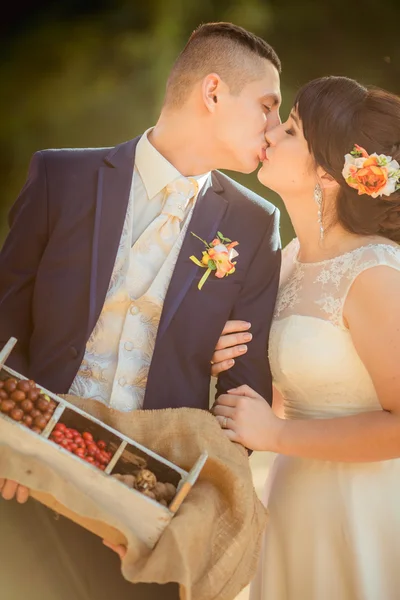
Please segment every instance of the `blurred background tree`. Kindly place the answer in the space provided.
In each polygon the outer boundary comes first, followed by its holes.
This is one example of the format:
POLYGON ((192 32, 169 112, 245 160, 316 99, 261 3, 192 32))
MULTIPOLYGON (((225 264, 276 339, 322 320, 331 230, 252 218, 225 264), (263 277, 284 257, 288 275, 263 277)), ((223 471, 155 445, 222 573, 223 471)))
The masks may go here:
MULTIPOLYGON (((161 106, 166 78, 175 58, 192 32, 201 22, 230 21, 243 26, 266 39, 278 52, 283 64, 282 89, 284 100, 281 117, 286 117, 297 88, 314 77, 330 74, 347 75, 367 84, 379 86, 400 93, 400 46, 398 42, 399 0, 388 0, 379 6, 374 0, 364 0, 362 5, 344 0, 324 3, 308 0, 198 0, 79 0, 37 1, 31 4, 15 2, 1 22, 0 95, 0 174, 2 182, 0 198, 0 244, 7 233, 6 214, 24 183, 31 154, 42 148, 92 146, 111 146, 136 136, 154 123, 161 106)), ((282 207, 280 200, 271 192, 261 187, 255 175, 228 174, 282 207)), ((286 214, 282 209, 282 238, 285 245, 293 233, 286 214)))

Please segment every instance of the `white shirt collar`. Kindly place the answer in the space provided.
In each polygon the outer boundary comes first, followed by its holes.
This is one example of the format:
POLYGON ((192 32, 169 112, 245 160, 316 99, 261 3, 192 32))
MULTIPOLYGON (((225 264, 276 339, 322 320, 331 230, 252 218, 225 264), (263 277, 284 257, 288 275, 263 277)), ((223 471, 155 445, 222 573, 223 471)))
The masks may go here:
MULTIPOLYGON (((137 145, 135 156, 135 165, 139 173, 145 187, 149 200, 153 198, 167 185, 182 175, 167 159, 158 152, 148 139, 148 135, 153 128, 152 127, 144 132, 137 145)), ((200 191, 210 175, 210 171, 202 175, 192 177, 198 182, 198 190, 200 191)))

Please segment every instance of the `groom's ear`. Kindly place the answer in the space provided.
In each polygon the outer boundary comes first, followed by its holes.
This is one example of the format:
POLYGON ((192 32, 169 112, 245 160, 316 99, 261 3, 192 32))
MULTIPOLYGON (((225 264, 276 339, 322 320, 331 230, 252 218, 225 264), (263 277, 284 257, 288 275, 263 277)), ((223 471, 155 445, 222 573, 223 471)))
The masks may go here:
POLYGON ((218 99, 220 94, 223 93, 223 84, 221 79, 218 74, 214 73, 210 73, 203 80, 202 88, 203 100, 206 107, 210 112, 214 112, 218 104, 218 99))
POLYGON ((339 184, 334 177, 327 172, 321 167, 318 167, 317 172, 319 179, 320 184, 324 191, 337 191, 339 187, 339 184))

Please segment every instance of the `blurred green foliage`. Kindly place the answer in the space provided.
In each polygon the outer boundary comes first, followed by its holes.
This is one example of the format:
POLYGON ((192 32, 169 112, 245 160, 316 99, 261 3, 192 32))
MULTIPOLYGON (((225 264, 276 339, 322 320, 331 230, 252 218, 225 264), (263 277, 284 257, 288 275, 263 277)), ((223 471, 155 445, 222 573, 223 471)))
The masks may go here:
MULTIPOLYGON (((111 146, 133 137, 154 123, 160 109, 168 71, 193 29, 203 22, 230 21, 243 26, 260 35, 275 47, 282 61, 283 117, 288 113, 296 89, 306 81, 321 75, 341 74, 400 93, 400 47, 398 42, 399 0, 387 0, 382 6, 371 0, 365 0, 362 4, 341 0, 325 4, 308 0, 204 0, 150 0, 145 1, 119 0, 93 2, 84 11, 82 3, 60 1, 30 13, 30 18, 4 42, 0 70, 1 93, 0 98, 0 172, 2 183, 0 198, 0 243, 7 232, 6 215, 24 182, 31 154, 37 150, 50 147, 111 146)), ((282 207, 280 199, 259 184, 255 175, 245 176, 229 174, 282 207)), ((282 236, 284 245, 293 233, 286 213, 282 209, 282 236)))

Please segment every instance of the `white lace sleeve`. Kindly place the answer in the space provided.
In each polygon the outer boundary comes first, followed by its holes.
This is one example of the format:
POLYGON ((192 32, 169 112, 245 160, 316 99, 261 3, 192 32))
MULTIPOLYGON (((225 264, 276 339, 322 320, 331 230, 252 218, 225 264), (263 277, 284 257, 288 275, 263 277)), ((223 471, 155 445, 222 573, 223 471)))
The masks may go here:
POLYGON ((296 238, 285 247, 283 254, 279 291, 275 311, 275 319, 281 319, 294 315, 308 316, 330 321, 334 325, 342 329, 347 329, 343 320, 343 307, 349 291, 356 278, 365 270, 380 266, 388 266, 400 272, 400 246, 395 246, 388 244, 371 244, 360 247, 334 258, 312 263, 303 263, 298 261, 299 242, 296 238))
POLYGON ((373 244, 360 249, 360 253, 355 253, 355 258, 343 278, 342 288, 341 309, 339 319, 339 323, 343 326, 343 310, 349 291, 357 277, 362 273, 367 270, 381 266, 385 266, 400 271, 400 247, 391 246, 388 244, 373 244))

